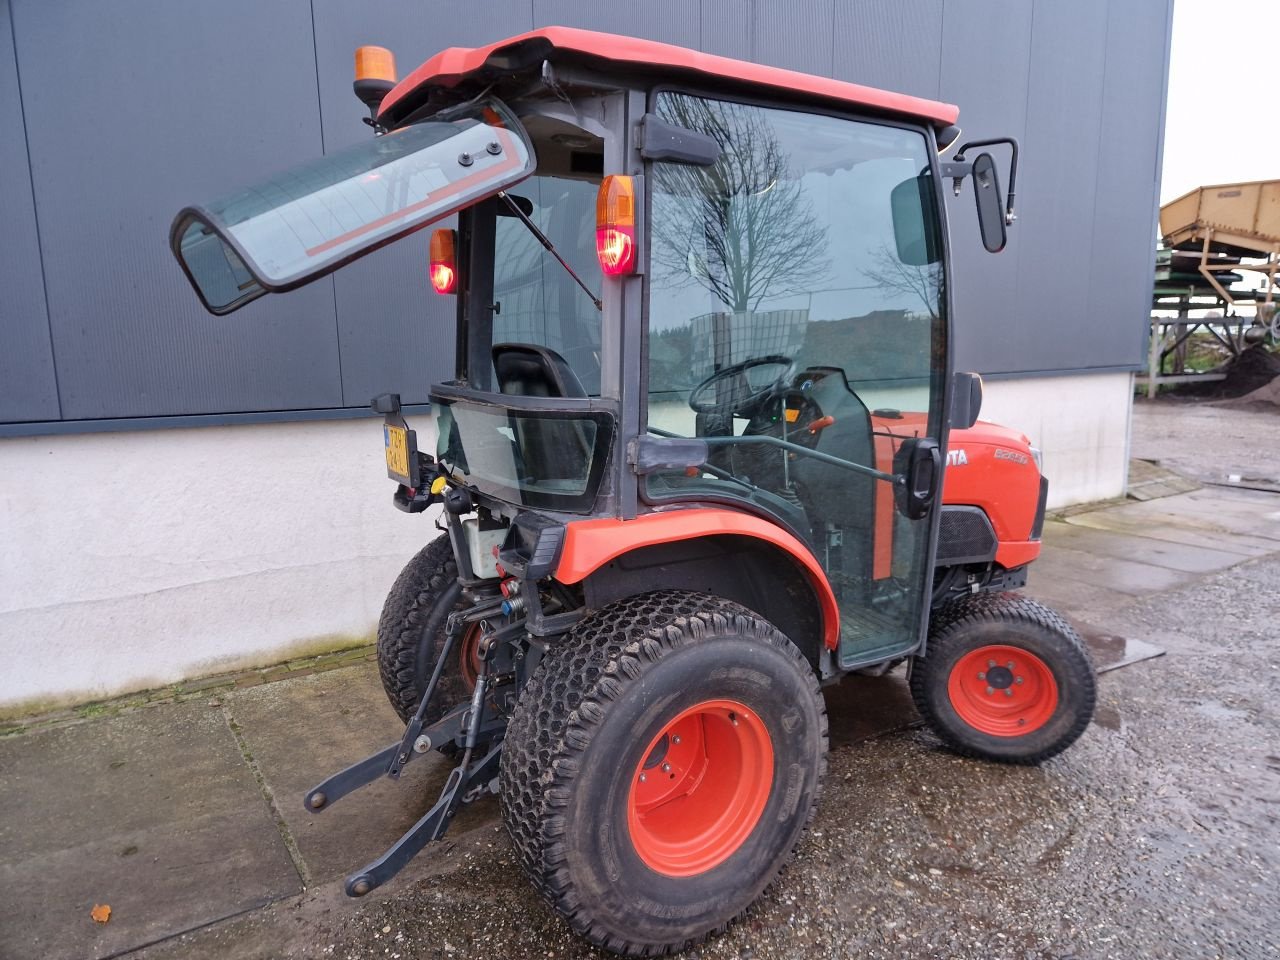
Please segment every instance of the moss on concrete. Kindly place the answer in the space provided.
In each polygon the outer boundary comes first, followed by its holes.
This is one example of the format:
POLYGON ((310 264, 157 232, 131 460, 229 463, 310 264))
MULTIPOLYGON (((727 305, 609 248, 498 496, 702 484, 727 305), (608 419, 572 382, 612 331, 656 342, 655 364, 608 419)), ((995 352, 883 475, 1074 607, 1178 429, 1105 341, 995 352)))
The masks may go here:
POLYGON ((0 706, 0 737, 11 736, 38 727, 111 715, 153 704, 216 696, 226 689, 254 685, 300 675, 302 671, 317 672, 351 664, 373 655, 374 635, 333 634, 302 640, 274 651, 269 655, 213 660, 201 665, 199 672, 178 682, 123 690, 104 696, 102 691, 87 691, 56 697, 30 699, 0 706))

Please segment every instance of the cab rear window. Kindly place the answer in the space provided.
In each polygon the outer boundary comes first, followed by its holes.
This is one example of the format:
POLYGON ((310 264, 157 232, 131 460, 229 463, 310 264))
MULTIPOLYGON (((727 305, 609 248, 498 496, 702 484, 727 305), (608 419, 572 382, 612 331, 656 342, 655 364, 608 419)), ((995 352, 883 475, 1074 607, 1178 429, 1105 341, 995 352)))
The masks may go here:
POLYGON ((349 261, 528 177, 534 169, 535 156, 527 135, 509 108, 492 98, 444 110, 428 118, 299 167, 205 206, 189 207, 180 212, 171 230, 171 247, 207 308, 216 314, 227 313, 268 292, 287 291, 326 274, 349 261))

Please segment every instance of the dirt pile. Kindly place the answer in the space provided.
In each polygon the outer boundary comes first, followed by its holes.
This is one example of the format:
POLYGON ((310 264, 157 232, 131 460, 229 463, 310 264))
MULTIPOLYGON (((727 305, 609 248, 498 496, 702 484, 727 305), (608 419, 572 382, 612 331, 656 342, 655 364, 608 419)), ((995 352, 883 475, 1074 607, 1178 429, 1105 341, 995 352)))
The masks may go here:
POLYGON ((1280 377, 1276 377, 1266 384, 1236 399, 1224 401, 1220 405, 1233 408, 1259 410, 1272 410, 1280 412, 1280 377))
MULTIPOLYGON (((1280 355, 1269 350, 1264 345, 1258 344, 1248 348, 1216 371, 1227 375, 1225 380, 1199 384, 1191 384, 1174 392, 1187 396, 1194 396, 1220 400, 1237 400, 1275 385, 1280 374, 1280 355)), ((1269 403, 1261 395, 1258 400, 1269 403)))

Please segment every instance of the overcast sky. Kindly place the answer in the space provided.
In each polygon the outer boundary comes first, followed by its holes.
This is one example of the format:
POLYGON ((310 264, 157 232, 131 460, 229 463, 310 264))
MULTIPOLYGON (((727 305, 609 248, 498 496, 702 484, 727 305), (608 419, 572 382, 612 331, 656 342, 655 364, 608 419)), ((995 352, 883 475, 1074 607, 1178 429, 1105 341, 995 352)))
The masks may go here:
POLYGON ((1280 68, 1280 0, 1175 0, 1161 196, 1162 203, 1202 185, 1261 179, 1280 179, 1280 122, 1271 103, 1280 68))

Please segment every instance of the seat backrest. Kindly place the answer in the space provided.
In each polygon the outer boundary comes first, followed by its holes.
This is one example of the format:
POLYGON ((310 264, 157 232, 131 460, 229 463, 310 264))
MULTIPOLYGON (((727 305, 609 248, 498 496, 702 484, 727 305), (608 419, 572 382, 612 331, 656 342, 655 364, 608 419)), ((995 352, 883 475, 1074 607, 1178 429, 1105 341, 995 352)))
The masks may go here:
POLYGON ((492 355, 500 391, 505 394, 539 397, 581 398, 587 396, 576 374, 560 354, 549 347, 526 343, 500 343, 492 346, 492 355))
MULTIPOLYGON (((584 398, 586 394, 576 374, 558 352, 542 345, 523 343, 502 343, 492 346, 492 355, 500 391, 506 395, 551 398, 584 398)), ((583 458, 590 456, 591 446, 578 426, 567 428, 561 423, 525 418, 514 425, 516 444, 524 478, 540 482, 559 479, 566 469, 574 472, 583 458), (565 457, 565 443, 577 446, 572 456, 565 457)))
MULTIPOLYGON (((845 584, 859 583, 864 589, 870 582, 874 552, 876 479, 816 459, 797 457, 790 470, 799 488, 800 498, 815 528, 824 523, 841 531, 840 561, 837 565, 845 584)), ((828 376, 814 385, 813 394, 823 413, 835 420, 818 434, 815 450, 864 466, 874 466, 874 440, 870 414, 862 400, 848 387, 842 372, 839 376, 828 376)), ((842 590, 839 595, 852 600, 842 590)))

